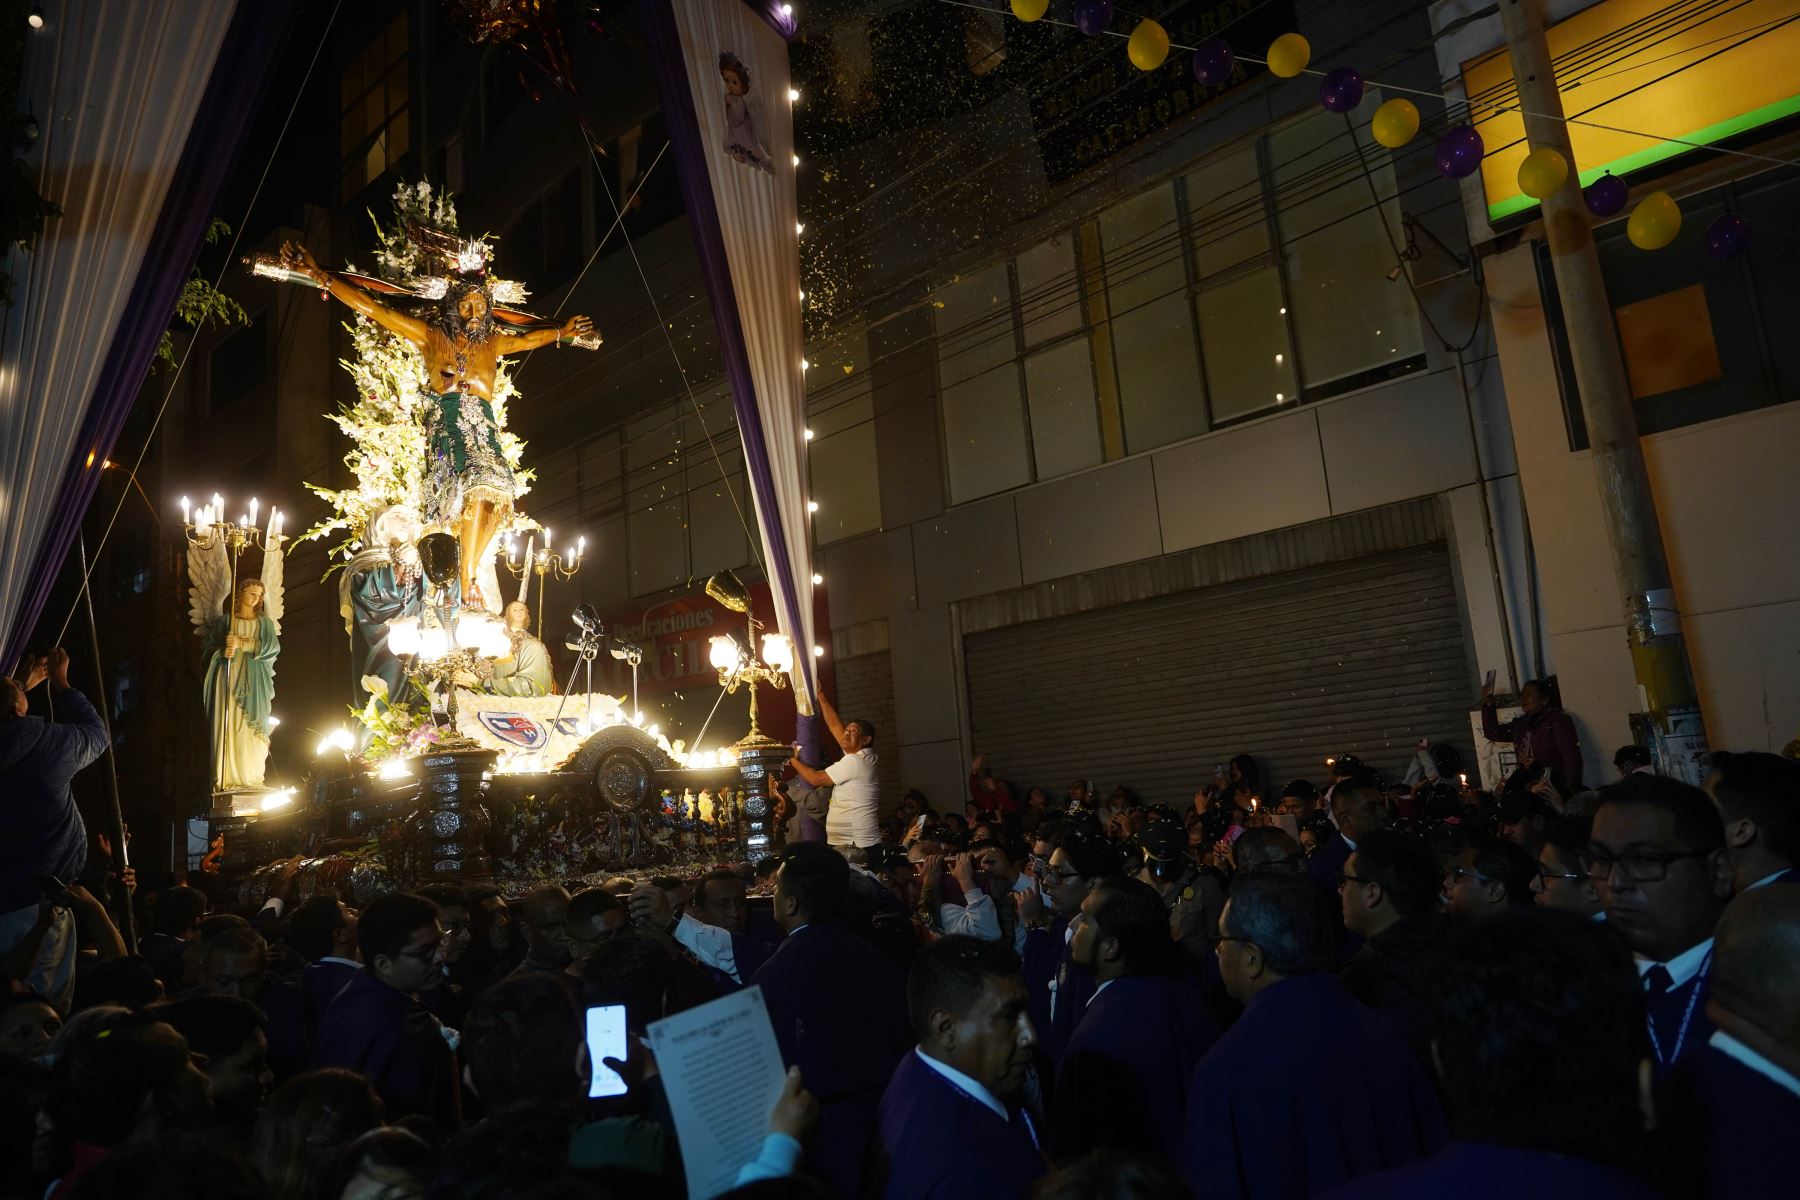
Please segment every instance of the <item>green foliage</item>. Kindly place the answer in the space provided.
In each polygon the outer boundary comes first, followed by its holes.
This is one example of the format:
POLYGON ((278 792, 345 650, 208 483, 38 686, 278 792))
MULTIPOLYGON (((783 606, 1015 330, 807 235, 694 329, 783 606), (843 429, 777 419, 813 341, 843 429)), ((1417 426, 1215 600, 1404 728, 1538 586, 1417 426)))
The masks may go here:
MULTIPOLYGON (((221 292, 201 276, 197 266, 177 296, 173 317, 194 332, 212 323, 227 328, 248 324, 248 315, 239 302, 221 292)), ((156 364, 173 368, 176 364, 171 330, 164 330, 156 354, 156 364)), ((203 241, 210 246, 231 235, 232 229, 227 223, 215 217, 210 222, 203 241)))

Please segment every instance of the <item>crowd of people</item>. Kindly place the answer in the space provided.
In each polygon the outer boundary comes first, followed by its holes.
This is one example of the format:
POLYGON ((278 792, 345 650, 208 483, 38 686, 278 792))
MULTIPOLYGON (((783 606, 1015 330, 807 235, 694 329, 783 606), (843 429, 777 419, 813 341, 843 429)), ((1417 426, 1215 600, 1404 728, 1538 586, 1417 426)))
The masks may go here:
POLYGON ((1449 748, 1423 745, 1392 782, 1345 753, 1324 780, 1265 786, 1253 756, 1238 756, 1179 808, 1074 782, 1062 794, 1012 786, 975 759, 966 801, 940 814, 915 791, 882 817, 873 778, 874 726, 826 711, 851 768, 799 771, 787 797, 807 833, 761 861, 681 876, 539 883, 510 893, 473 881, 384 894, 355 909, 338 896, 296 897, 290 870, 257 912, 234 912, 199 879, 143 892, 80 827, 67 779, 97 752, 63 659, 46 665, 65 723, 36 722, 10 702, 0 717, 0 805, 31 841, 0 847, 27 920, 0 944, 0 1196, 68 1198, 682 1197, 680 1136, 645 1035, 651 1023, 743 987, 759 988, 789 1077, 733 1195, 893 1198, 964 1197, 1743 1197, 1788 1194, 1787 1148, 1800 1120, 1800 760, 1764 753, 1717 753, 1704 789, 1655 774, 1641 753, 1620 753, 1620 779, 1583 791, 1553 733, 1495 795, 1470 785, 1449 748), (622 1005, 631 1036, 625 1058, 591 1061, 583 1011, 622 1005), (136 903, 144 933, 134 955, 108 917, 108 902, 136 903), (590 1096, 596 1066, 623 1077, 624 1095, 590 1096))

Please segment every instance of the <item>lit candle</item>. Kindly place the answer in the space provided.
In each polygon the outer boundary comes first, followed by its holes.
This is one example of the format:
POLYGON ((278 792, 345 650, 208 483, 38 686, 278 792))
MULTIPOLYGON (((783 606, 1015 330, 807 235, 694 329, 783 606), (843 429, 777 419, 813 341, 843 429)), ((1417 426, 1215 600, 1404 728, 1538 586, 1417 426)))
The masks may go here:
POLYGON ((517 559, 517 550, 516 539, 509 537, 507 545, 508 561, 516 565, 517 559))
POLYGON ((249 511, 248 526, 253 527, 257 524, 257 520, 259 509, 259 501, 256 497, 252 497, 249 504, 249 511))
POLYGON ((191 518, 190 503, 188 497, 183 496, 180 501, 183 513, 183 525, 191 524, 191 518))
POLYGON ((216 492, 212 499, 212 507, 215 520, 224 510, 224 506, 222 496, 216 492))
POLYGON ((1467 788, 1468 784, 1468 777, 1466 773, 1459 773, 1459 780, 1462 787, 1467 788))
POLYGON ((285 523, 285 515, 277 508, 273 508, 271 519, 271 535, 277 539, 281 538, 285 523))
POLYGON ((211 518, 211 506, 202 506, 197 515, 197 519, 194 526, 196 534, 202 537, 206 536, 210 532, 211 518))
POLYGON ((585 551, 585 536, 579 538, 574 561, 578 564, 585 551))
POLYGON ((549 527, 544 527, 543 531, 545 534, 545 541, 544 552, 547 557, 551 551, 552 545, 552 533, 549 527))

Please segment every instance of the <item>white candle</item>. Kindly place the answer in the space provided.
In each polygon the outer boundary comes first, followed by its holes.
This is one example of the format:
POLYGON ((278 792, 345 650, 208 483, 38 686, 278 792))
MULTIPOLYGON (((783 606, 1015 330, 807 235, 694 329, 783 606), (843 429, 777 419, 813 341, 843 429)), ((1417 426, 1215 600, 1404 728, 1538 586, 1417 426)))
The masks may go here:
POLYGON ((183 513, 183 525, 191 524, 191 518, 190 503, 188 497, 183 496, 180 501, 183 513))
POLYGON ((578 564, 585 551, 585 536, 579 538, 574 561, 578 564))
POLYGON ((259 501, 255 496, 250 499, 248 525, 253 528, 257 523, 259 508, 259 501))
POLYGON ((545 534, 545 552, 547 556, 551 552, 552 544, 552 535, 551 531, 548 527, 544 527, 543 531, 545 534))
POLYGON ((216 492, 212 499, 212 505, 213 513, 215 518, 224 511, 224 506, 222 496, 216 492))

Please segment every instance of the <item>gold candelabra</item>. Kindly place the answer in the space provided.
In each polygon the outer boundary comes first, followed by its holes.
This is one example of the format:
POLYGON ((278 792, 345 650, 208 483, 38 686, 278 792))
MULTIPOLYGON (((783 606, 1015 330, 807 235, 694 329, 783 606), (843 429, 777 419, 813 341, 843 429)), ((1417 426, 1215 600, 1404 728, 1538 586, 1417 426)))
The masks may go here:
POLYGON ((544 543, 541 548, 537 546, 535 533, 529 537, 523 559, 519 555, 516 536, 508 538, 505 566, 514 578, 524 579, 529 574, 535 574, 538 582, 537 635, 541 641, 543 630, 545 585, 547 578, 553 575, 560 580, 569 580, 579 572, 585 550, 585 537, 578 538, 573 553, 565 557, 563 553, 552 551, 552 531, 547 526, 543 530, 544 543))
POLYGON ((777 689, 785 688, 794 660, 794 646, 785 634, 764 633, 760 661, 754 652, 756 633, 761 626, 752 613, 749 591, 733 572, 726 571, 709 579, 706 588, 707 594, 730 610, 744 614, 747 622, 747 642, 742 642, 733 634, 721 634, 710 639, 710 663, 718 672, 719 683, 727 694, 733 694, 741 685, 749 688, 750 729, 746 737, 732 747, 735 751, 779 745, 760 731, 756 684, 762 681, 777 689))

